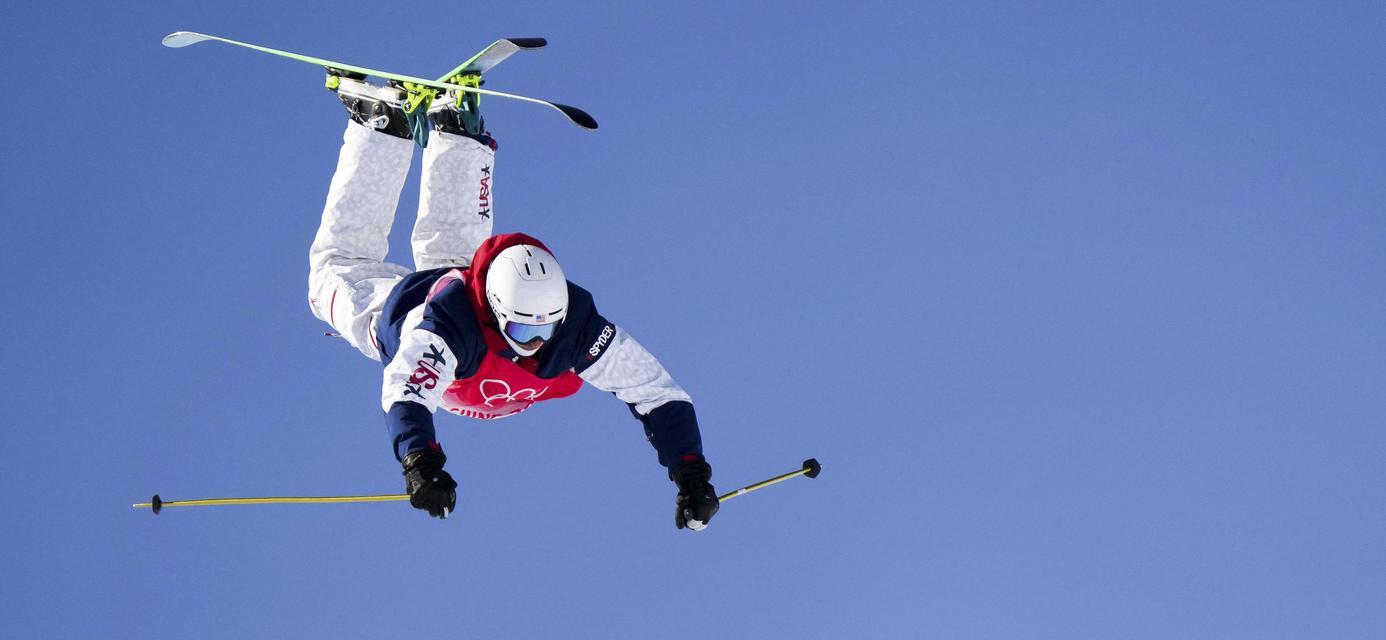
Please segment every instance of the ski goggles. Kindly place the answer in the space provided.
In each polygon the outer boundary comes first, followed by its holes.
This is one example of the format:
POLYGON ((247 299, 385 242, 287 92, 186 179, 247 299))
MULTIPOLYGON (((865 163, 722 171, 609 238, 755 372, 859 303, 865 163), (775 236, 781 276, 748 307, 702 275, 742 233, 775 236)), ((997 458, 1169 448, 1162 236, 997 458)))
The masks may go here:
POLYGON ((550 340, 560 322, 554 322, 541 325, 530 325, 511 321, 506 323, 504 331, 514 342, 523 345, 535 340, 545 341, 550 340))

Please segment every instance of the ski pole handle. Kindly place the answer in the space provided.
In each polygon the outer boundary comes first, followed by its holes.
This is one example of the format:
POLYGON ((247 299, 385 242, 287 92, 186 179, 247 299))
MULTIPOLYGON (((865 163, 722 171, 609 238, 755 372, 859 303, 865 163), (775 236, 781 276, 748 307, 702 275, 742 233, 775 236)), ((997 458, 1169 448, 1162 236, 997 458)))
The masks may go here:
POLYGON ((817 477, 821 471, 821 466, 817 460, 812 458, 804 461, 802 468, 779 476, 732 491, 719 497, 719 502, 723 502, 792 478, 802 475, 811 479, 817 477))

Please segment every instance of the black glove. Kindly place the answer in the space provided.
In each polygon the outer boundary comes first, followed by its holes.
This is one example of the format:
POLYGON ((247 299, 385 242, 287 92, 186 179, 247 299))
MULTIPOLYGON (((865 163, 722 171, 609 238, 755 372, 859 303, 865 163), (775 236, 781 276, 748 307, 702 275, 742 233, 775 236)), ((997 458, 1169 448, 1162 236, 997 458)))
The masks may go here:
POLYGON ((410 497, 410 504, 417 509, 426 510, 433 517, 446 518, 455 507, 457 482, 442 468, 446 461, 446 456, 439 450, 429 449, 412 452, 406 455, 403 460, 406 489, 410 497))
POLYGON ((700 455, 686 459, 670 471, 670 478, 680 487, 676 502, 676 527, 680 529, 688 528, 693 531, 700 531, 705 528, 712 517, 719 510, 719 502, 714 488, 709 482, 711 475, 710 465, 700 455))

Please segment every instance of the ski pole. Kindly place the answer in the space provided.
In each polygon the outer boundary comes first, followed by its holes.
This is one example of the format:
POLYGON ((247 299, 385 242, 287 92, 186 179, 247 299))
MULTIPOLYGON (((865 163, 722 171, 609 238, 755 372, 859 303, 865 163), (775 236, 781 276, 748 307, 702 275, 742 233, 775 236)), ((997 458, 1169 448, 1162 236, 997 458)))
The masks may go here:
POLYGON ((810 479, 818 477, 822 467, 817 460, 812 458, 805 461, 801 469, 774 477, 736 490, 723 495, 718 498, 721 503, 726 501, 789 479, 802 475, 810 479))
POLYGON ((397 494, 354 496, 283 497, 260 497, 222 498, 170 501, 164 501, 156 493, 150 502, 133 504, 132 508, 150 508, 156 516, 164 507, 177 506, 211 506, 261 504, 305 504, 404 501, 409 500, 409 494, 397 494))
MULTIPOLYGON (((165 507, 242 505, 265 504, 313 504, 403 501, 409 500, 409 494, 392 494, 353 496, 279 497, 254 497, 220 498, 166 501, 156 493, 149 502, 132 504, 132 508, 149 508, 156 516, 165 507)), ((719 497, 719 501, 725 501, 801 475, 815 479, 821 470, 821 466, 814 458, 804 461, 802 468, 779 476, 735 490, 719 497)))

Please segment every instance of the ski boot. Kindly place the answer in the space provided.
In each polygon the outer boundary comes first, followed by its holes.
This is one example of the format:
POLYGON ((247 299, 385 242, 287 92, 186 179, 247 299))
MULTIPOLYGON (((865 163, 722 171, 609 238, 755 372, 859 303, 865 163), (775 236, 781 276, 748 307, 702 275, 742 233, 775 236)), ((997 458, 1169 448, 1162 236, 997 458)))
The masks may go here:
MULTIPOLYGON (((479 111, 480 94, 457 90, 449 90, 433 103, 429 110, 429 116, 434 130, 464 136, 478 141, 485 145, 494 147, 494 141, 486 131, 484 121, 479 111)), ((475 73, 463 73, 448 78, 447 83, 478 88, 483 84, 480 75, 475 73)))
POLYGON ((365 75, 328 68, 326 87, 336 93, 353 121, 386 134, 405 139, 412 139, 411 126, 405 112, 407 92, 396 86, 376 86, 365 81, 365 75))

